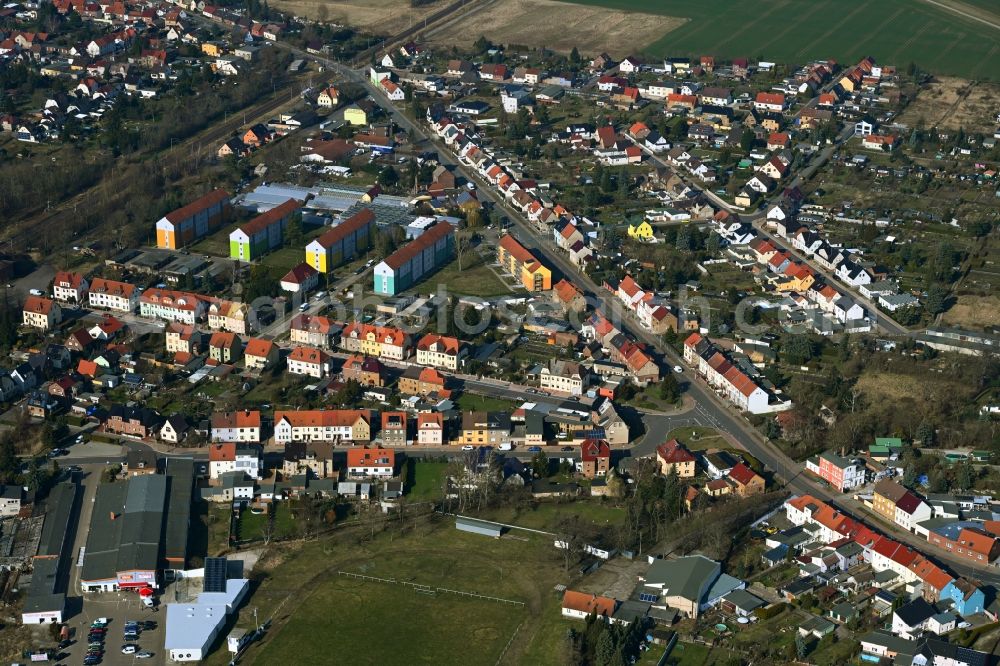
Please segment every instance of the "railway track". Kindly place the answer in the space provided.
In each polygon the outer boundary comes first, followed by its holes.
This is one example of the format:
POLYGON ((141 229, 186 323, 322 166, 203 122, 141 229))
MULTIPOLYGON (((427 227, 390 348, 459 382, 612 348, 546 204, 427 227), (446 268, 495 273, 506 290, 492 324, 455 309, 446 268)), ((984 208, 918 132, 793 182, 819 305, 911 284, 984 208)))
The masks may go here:
MULTIPOLYGON (((246 123, 252 123, 272 114, 277 110, 296 99, 295 89, 304 82, 305 76, 291 78, 284 86, 262 100, 240 111, 230 113, 221 120, 164 150, 142 155, 141 161, 154 160, 161 165, 179 165, 189 160, 194 150, 221 142, 246 123)), ((0 240, 1 245, 14 252, 24 251, 33 246, 40 233, 40 229, 69 216, 75 216, 80 208, 85 208, 91 198, 100 195, 102 188, 112 192, 111 198, 119 198, 124 189, 118 181, 125 176, 115 176, 112 168, 110 176, 106 176, 93 185, 52 206, 46 210, 36 211, 21 221, 10 225, 0 240)))

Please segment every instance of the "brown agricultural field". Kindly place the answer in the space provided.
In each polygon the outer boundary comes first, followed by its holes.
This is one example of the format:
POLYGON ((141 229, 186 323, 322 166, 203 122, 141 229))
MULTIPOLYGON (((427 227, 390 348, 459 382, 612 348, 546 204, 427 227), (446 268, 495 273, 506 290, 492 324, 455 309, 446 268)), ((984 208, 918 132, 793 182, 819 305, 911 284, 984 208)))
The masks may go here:
POLYGON ((432 31, 425 37, 427 41, 443 46, 469 46, 482 35, 494 43, 525 45, 531 47, 543 47, 562 52, 569 52, 575 47, 584 54, 611 53, 641 53, 644 48, 684 23, 688 19, 559 2, 552 0, 496 0, 432 31))
POLYGON ((291 12, 295 15, 348 25, 367 30, 380 35, 394 35, 446 5, 448 0, 438 0, 414 9, 409 0, 273 0, 271 5, 277 9, 291 12))
POLYGON ((938 127, 940 129, 957 130, 961 127, 967 132, 991 132, 995 125, 996 101, 1000 96, 1000 86, 990 83, 976 82, 950 77, 939 77, 922 89, 915 99, 900 116, 899 121, 913 128, 921 124, 926 128, 938 127))

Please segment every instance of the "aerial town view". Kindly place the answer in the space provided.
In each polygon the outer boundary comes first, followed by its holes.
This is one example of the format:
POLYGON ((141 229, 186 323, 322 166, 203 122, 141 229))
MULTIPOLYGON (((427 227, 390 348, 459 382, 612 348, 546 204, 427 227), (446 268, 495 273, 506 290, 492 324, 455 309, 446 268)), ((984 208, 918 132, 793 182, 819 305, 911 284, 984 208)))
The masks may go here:
POLYGON ((1000 665, 1000 1, 988 0, 218 0, 9 0, 0 18, 0 664, 275 666, 501 666, 1000 665))

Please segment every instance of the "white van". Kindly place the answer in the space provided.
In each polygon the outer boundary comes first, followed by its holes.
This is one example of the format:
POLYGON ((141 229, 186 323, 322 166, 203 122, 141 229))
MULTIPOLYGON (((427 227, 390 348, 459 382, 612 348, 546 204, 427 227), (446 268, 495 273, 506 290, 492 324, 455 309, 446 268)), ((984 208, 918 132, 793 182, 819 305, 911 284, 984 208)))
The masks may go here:
POLYGON ((499 447, 499 450, 504 451, 509 451, 513 450, 514 446, 511 442, 502 442, 499 447))

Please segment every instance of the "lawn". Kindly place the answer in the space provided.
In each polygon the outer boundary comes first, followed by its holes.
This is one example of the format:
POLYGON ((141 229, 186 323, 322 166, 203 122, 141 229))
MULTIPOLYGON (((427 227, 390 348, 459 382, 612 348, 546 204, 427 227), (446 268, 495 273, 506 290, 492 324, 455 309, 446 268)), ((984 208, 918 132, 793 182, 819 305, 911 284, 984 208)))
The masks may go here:
POLYGON ((671 666, 709 666, 728 663, 732 653, 728 650, 720 648, 711 648, 702 644, 678 642, 665 663, 671 666))
POLYGON ((496 509, 480 516, 487 519, 527 528, 545 530, 554 530, 564 518, 577 515, 582 521, 601 527, 622 523, 625 518, 624 510, 595 499, 589 501, 583 500, 561 503, 552 502, 540 503, 531 508, 526 509, 508 508, 496 509))
POLYGON ((237 536, 238 540, 243 541, 262 540, 264 537, 264 530, 270 520, 270 516, 266 513, 256 514, 247 509, 241 511, 237 524, 237 536))
POLYGON ((478 395, 465 392, 460 395, 456 401, 456 405, 460 411, 513 411, 519 403, 509 400, 487 396, 478 395))
POLYGON ((261 257, 261 264, 268 267, 271 274, 279 278, 296 266, 304 261, 304 250, 300 247, 285 247, 273 251, 261 257))
POLYGON ((694 427, 689 427, 676 428, 667 435, 667 439, 676 439, 692 451, 702 451, 715 448, 719 448, 723 449, 730 448, 731 444, 714 429, 712 428, 698 426, 694 427))
POLYGON ((443 594, 431 596, 403 586, 360 581, 337 575, 297 605, 294 623, 290 623, 264 649, 253 663, 262 664, 292 663, 301 664, 331 663, 331 648, 343 654, 350 645, 350 664, 474 664, 490 665, 494 663, 520 621, 524 611, 507 605, 443 594))
POLYGON ((443 482, 448 463, 418 461, 411 458, 406 461, 406 495, 412 501, 423 501, 439 499, 443 496, 443 482))
MULTIPOLYGON (((411 516, 404 525, 393 519, 385 531, 370 539, 367 525, 347 527, 309 541, 271 545, 252 573, 260 583, 234 623, 248 627, 256 607, 261 621, 273 620, 266 638, 251 647, 241 662, 248 665, 349 663, 368 664, 494 664, 518 625, 521 629, 505 656, 504 663, 557 663, 568 623, 559 618, 559 602, 552 586, 565 581, 561 553, 552 547, 550 538, 529 533, 498 540, 456 531, 453 518, 411 516), (522 607, 440 593, 422 595, 403 585, 359 581, 337 574, 341 571, 489 595, 525 602, 522 607), (559 632, 541 631, 558 622, 559 632), (527 658, 525 652, 549 658, 527 658)), ((206 663, 210 666, 221 666, 229 661, 222 634, 206 663)))
POLYGON ((947 74, 969 78, 1000 79, 1000 48, 996 45, 1000 32, 988 26, 954 14, 920 0, 819 0, 812 2, 797 0, 762 0, 758 2, 733 3, 729 0, 576 0, 576 4, 594 5, 674 16, 691 19, 645 48, 650 56, 697 56, 709 54, 722 58, 745 57, 798 64, 817 58, 833 58, 841 63, 852 64, 869 53, 880 63, 894 64, 902 68, 912 61, 937 74, 947 74))
POLYGON ((463 270, 459 271, 457 259, 445 265, 439 270, 432 274, 422 286, 419 282, 414 288, 416 291, 428 292, 427 284, 444 285, 450 293, 459 295, 483 297, 501 296, 511 294, 512 290, 503 283, 485 262, 475 249, 468 249, 463 256, 463 270))

